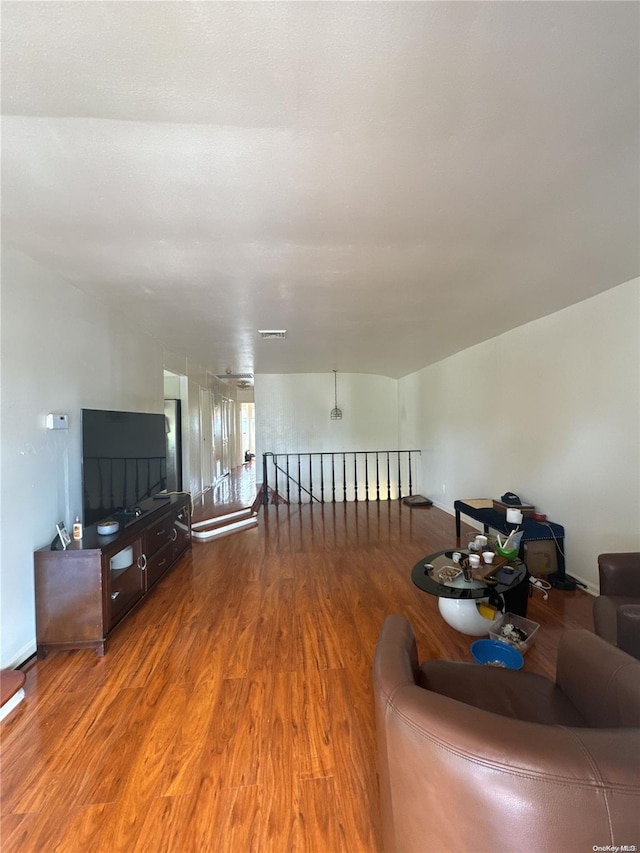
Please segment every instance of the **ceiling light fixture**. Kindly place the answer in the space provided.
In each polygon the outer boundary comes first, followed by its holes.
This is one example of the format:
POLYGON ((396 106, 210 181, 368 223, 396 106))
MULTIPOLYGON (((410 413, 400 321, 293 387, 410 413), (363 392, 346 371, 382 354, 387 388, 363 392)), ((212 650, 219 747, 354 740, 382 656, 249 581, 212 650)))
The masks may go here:
POLYGON ((338 420, 342 419, 342 413, 341 409, 337 406, 337 370, 334 370, 334 407, 331 411, 330 416, 331 420, 338 420))

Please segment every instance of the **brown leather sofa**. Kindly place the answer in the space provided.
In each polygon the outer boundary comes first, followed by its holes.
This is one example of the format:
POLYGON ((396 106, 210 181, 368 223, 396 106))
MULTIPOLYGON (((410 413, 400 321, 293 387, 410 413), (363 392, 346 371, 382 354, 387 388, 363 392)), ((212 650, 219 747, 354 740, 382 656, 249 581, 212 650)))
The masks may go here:
POLYGON ((640 552, 628 552, 626 553, 605 553, 598 557, 600 584, 600 596, 595 599, 593 609, 594 626, 597 634, 640 660, 640 552))
POLYGON ((433 660, 419 665, 413 627, 401 616, 386 617, 375 653, 374 678, 380 793, 384 843, 386 853, 501 853, 518 850, 539 853, 582 853, 611 845, 640 845, 640 662, 586 630, 565 631, 559 647, 556 682, 532 673, 464 663, 433 660))

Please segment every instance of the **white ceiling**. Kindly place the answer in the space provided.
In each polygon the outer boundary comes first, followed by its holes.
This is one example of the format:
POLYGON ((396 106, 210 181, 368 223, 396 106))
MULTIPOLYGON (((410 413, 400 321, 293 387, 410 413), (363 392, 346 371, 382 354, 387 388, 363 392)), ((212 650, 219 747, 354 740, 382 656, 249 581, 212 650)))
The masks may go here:
POLYGON ((450 2, 2 2, 2 237, 80 288, 117 305, 167 346, 219 372, 365 372, 399 377, 490 337, 620 284, 639 274, 639 4, 634 2, 450 2), (257 329, 287 328, 286 342, 262 342, 257 329))

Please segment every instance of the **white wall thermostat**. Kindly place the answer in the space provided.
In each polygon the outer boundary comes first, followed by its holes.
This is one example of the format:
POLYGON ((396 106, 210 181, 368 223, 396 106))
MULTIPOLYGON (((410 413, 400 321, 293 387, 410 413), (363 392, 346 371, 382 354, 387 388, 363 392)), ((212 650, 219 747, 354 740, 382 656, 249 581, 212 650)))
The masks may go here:
POLYGON ((65 414, 48 414, 46 417, 46 429, 68 429, 68 416, 65 414))

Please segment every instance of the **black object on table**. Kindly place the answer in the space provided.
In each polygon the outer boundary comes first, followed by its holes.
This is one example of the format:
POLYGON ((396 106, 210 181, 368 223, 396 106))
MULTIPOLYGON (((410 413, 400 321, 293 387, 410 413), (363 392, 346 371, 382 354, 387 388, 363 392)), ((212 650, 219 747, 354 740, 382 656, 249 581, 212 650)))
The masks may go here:
POLYGON ((460 500, 455 500, 454 505, 456 521, 456 537, 459 542, 461 534, 461 513, 483 524, 485 535, 490 528, 507 535, 518 527, 523 531, 519 555, 520 559, 524 559, 524 543, 528 541, 554 540, 556 552, 558 571, 548 575, 547 580, 555 588, 563 590, 574 590, 579 582, 571 576, 566 574, 565 568, 564 545, 564 526, 550 522, 540 522, 528 516, 524 516, 522 522, 518 525, 506 521, 506 515, 489 507, 477 508, 460 500))
POLYGON ((466 556, 468 551, 460 549, 451 549, 434 553, 418 561, 413 568, 411 574, 412 581, 417 587, 430 594, 442 598, 459 599, 457 600, 488 598, 489 602, 501 612, 510 612, 526 618, 529 593, 529 573, 524 563, 519 559, 510 561, 508 565, 513 568, 515 577, 509 579, 507 583, 487 583, 483 586, 455 587, 439 582, 429 574, 428 565, 435 565, 437 570, 440 557, 446 557, 446 563, 451 563, 454 550, 466 556))

